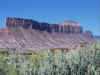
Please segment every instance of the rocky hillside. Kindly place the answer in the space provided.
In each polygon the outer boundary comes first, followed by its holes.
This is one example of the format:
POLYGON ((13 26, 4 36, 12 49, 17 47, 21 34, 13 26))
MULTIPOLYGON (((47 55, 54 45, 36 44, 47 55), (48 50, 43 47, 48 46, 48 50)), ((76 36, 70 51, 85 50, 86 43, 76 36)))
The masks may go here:
POLYGON ((9 49, 8 50, 12 49, 23 50, 42 50, 47 49, 64 48, 73 48, 79 46, 81 44, 85 43, 94 42, 95 40, 95 39, 90 31, 84 32, 83 33, 83 29, 81 25, 74 21, 65 21, 59 24, 51 24, 43 22, 41 23, 34 20, 29 19, 13 18, 7 18, 6 21, 6 28, 1 30, 0 31, 0 49, 4 50, 7 49, 5 50, 9 49))
POLYGON ((100 36, 95 36, 96 39, 100 41, 100 36))

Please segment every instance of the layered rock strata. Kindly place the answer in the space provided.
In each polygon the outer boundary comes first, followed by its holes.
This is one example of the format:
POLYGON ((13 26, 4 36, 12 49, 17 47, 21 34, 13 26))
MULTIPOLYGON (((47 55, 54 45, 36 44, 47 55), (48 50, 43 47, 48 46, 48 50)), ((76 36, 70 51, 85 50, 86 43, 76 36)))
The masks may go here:
POLYGON ((77 46, 82 43, 85 43, 94 42, 95 40, 93 36, 89 31, 85 33, 84 34, 83 29, 81 25, 74 21, 66 21, 62 23, 58 24, 51 24, 43 22, 38 22, 34 20, 29 19, 13 18, 7 18, 6 21, 6 28, 2 30, 0 30, 0 49, 7 50, 13 49, 20 50, 31 50, 35 51, 36 50, 41 50, 57 48, 71 48, 76 46, 77 44, 77 46))

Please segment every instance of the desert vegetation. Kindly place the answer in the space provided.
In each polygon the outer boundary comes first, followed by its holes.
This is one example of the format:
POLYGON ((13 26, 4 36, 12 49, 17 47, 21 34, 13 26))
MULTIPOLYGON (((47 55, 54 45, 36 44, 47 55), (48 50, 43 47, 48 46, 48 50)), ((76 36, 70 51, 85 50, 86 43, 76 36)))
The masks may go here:
POLYGON ((18 52, 10 51, 12 52, 5 51, 1 51, 0 54, 0 75, 100 75, 100 42, 96 42, 98 43, 95 43, 87 45, 82 45, 82 46, 75 49, 71 49, 68 51, 67 52, 63 50, 46 50, 34 52, 28 52, 30 51, 24 52, 25 51, 18 52))

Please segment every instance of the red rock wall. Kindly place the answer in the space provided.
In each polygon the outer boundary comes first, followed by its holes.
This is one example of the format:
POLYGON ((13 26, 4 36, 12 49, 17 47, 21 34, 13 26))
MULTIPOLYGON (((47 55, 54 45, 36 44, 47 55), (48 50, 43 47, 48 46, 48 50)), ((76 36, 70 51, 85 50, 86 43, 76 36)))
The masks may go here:
POLYGON ((41 23, 30 19, 26 19, 14 18, 7 18, 6 20, 6 24, 8 28, 17 27, 22 27, 26 29, 31 28, 29 27, 33 27, 31 29, 43 31, 51 32, 64 33, 82 33, 83 31, 82 27, 80 26, 72 26, 70 25, 66 26, 62 26, 59 24, 50 24, 43 22, 45 23, 41 23))

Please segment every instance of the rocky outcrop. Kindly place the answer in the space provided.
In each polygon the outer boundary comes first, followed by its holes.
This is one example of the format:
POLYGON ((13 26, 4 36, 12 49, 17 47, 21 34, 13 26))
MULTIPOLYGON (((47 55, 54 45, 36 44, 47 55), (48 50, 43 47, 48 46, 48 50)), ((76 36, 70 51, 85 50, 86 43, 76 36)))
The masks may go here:
POLYGON ((82 27, 80 26, 81 25, 76 22, 72 21, 66 21, 62 23, 58 24, 50 24, 43 22, 45 23, 40 23, 36 21, 27 19, 13 18, 7 18, 6 21, 7 28, 8 26, 9 28, 12 27, 22 27, 26 29, 30 28, 28 27, 33 27, 31 29, 43 31, 52 32, 65 33, 82 33, 83 31, 82 27))
POLYGON ((76 47, 82 43, 86 43, 93 42, 96 40, 92 37, 92 33, 88 32, 83 32, 83 29, 81 25, 74 21, 66 21, 62 23, 58 24, 51 24, 44 22, 41 23, 34 20, 28 19, 12 18, 7 18, 6 21, 6 28, 2 30, 0 30, 0 49, 9 50, 7 49, 27 50, 36 50, 53 49, 64 49, 62 48, 66 49, 74 47, 76 47))
POLYGON ((65 22, 61 23, 60 24, 63 29, 63 32, 68 33, 82 33, 83 31, 83 29, 81 25, 74 21, 63 21, 65 22))
POLYGON ((89 38, 94 37, 91 31, 87 30, 89 31, 86 31, 82 34, 85 36, 89 38))

